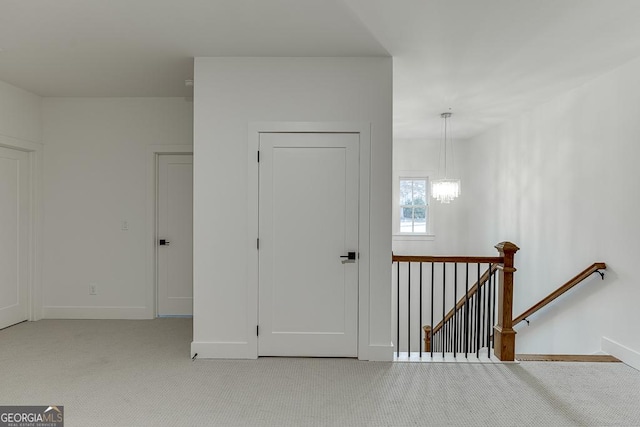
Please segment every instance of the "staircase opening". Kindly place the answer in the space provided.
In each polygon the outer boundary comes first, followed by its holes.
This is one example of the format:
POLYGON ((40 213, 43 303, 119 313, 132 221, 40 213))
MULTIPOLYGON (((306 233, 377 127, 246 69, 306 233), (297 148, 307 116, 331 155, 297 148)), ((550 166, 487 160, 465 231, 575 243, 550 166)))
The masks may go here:
MULTIPOLYGON (((515 268, 514 257, 519 248, 511 242, 503 242, 495 245, 499 255, 494 257, 474 256, 419 256, 393 255, 393 303, 395 330, 395 361, 457 361, 504 362, 516 360, 514 326, 523 321, 530 322, 527 318, 559 297, 594 273, 598 273, 604 278, 605 263, 594 263, 581 272, 520 315, 514 317, 512 312, 515 268)), ((552 355, 522 355, 521 360, 553 360, 552 355)), ((569 360, 569 355, 559 355, 558 360, 569 360)))

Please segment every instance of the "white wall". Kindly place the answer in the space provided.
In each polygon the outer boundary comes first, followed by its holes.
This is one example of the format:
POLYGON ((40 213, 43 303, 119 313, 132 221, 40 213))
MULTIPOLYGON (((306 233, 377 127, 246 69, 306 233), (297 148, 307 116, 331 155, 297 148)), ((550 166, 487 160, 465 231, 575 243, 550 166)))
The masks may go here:
POLYGON ((146 252, 149 245, 147 237, 148 164, 149 145, 192 145, 192 103, 182 98, 44 98, 43 103, 43 136, 45 146, 44 189, 44 263, 43 268, 44 316, 52 318, 148 318, 151 311, 147 301, 146 252), (89 285, 92 281, 98 284, 98 295, 89 296, 89 285), (129 223, 129 231, 121 231, 121 220, 129 223))
POLYGON ((38 96, 9 84, 0 81, 0 135, 25 141, 32 142, 41 142, 41 98, 38 96))
POLYGON ((637 267, 640 236, 640 210, 638 162, 640 155, 640 58, 594 80, 492 130, 468 143, 466 173, 463 177, 466 205, 468 210, 469 250, 481 251, 498 240, 510 240, 522 248, 516 255, 515 316, 593 262, 604 261, 608 266, 604 282, 596 275, 531 318, 531 326, 518 326, 517 351, 525 353, 591 353, 600 350, 603 336, 639 352, 640 348, 637 315, 640 288, 637 267))
MULTIPOLYGON (((400 235, 394 231, 393 244, 393 253, 400 255, 464 255, 466 248, 466 235, 465 231, 466 221, 466 210, 462 208, 461 199, 465 197, 465 189, 463 185, 460 199, 444 205, 430 197, 429 204, 429 211, 431 226, 431 236, 412 236, 400 235)), ((442 178, 443 170, 443 158, 441 150, 442 142, 437 140, 413 139, 394 139, 393 154, 393 209, 399 211, 399 193, 398 186, 400 177, 411 177, 428 176, 431 180, 442 178)), ((459 148, 460 142, 454 140, 456 158, 455 171, 451 170, 450 177, 462 173, 458 164, 461 155, 459 148)), ((399 220, 394 216, 393 221, 399 220)), ((454 165, 449 162, 449 167, 454 165)))
POLYGON ((390 358, 390 267, 391 241, 390 224, 391 174, 391 108, 392 64, 390 58, 195 58, 194 118, 194 341, 191 349, 202 357, 255 357, 255 324, 249 324, 252 312, 258 310, 248 303, 248 234, 243 224, 247 224, 248 198, 248 123, 253 122, 289 122, 354 121, 371 123, 371 173, 370 296, 369 345, 381 348, 384 358, 390 358))

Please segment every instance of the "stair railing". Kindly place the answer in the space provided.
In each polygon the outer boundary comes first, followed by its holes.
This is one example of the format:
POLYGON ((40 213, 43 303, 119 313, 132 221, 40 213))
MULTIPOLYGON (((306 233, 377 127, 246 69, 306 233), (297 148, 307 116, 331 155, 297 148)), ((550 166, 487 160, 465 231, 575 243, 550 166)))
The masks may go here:
MULTIPOLYGON (((419 313, 419 337, 423 323, 423 315, 427 314, 432 326, 437 319, 441 322, 432 330, 429 326, 427 337, 429 349, 426 353, 433 357, 435 348, 444 357, 445 353, 453 353, 454 357, 475 353, 479 357, 481 348, 486 347, 488 357, 493 346, 495 356, 500 360, 513 361, 515 356, 515 332, 512 327, 513 284, 514 262, 514 255, 519 248, 511 242, 503 242, 495 246, 499 253, 498 257, 438 256, 404 256, 392 255, 393 262, 396 266, 397 282, 397 327, 395 344, 398 358, 401 344, 406 345, 409 355, 411 351, 412 328, 410 327, 412 318, 411 307, 419 313), (407 286, 403 291, 407 294, 406 303, 407 328, 406 335, 401 333, 401 274, 404 270, 407 286), (418 304, 411 303, 412 283, 418 288, 418 304), (477 278, 475 293, 468 283, 475 270, 477 278), (458 308, 459 295, 463 295, 464 303, 458 308), (451 301, 452 308, 447 311, 447 301, 451 301), (415 278, 417 272, 418 280, 411 280, 412 270, 415 278), (424 273, 426 263, 427 268, 426 281, 424 273), (482 273, 483 265, 486 265, 486 272, 482 273), (498 275, 497 281, 495 277, 496 271, 498 275)), ((419 344, 419 357, 423 356, 422 346, 419 344)))
MULTIPOLYGON (((423 326, 425 337, 425 352, 431 351, 432 339, 435 344, 435 351, 439 350, 438 344, 440 335, 442 332, 456 315, 462 316, 469 300, 474 301, 477 294, 482 292, 482 288, 488 286, 490 293, 492 276, 498 268, 498 264, 493 264, 491 268, 484 273, 480 278, 458 302, 454 308, 445 316, 444 320, 437 324, 433 329, 428 325, 423 326)), ((512 328, 523 321, 529 323, 529 317, 582 282, 595 273, 599 274, 602 280, 604 280, 604 271, 607 267, 605 262, 596 262, 589 266, 518 316, 513 319, 512 324, 512 328)), ((491 342, 492 336, 485 341, 491 342)))

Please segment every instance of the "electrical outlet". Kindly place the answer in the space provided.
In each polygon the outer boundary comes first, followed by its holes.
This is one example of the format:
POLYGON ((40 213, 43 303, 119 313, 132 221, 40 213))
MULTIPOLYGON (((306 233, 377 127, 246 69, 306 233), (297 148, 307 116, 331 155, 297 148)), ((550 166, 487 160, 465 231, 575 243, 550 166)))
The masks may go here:
POLYGON ((97 295, 97 283, 90 283, 89 286, 89 295, 97 295))

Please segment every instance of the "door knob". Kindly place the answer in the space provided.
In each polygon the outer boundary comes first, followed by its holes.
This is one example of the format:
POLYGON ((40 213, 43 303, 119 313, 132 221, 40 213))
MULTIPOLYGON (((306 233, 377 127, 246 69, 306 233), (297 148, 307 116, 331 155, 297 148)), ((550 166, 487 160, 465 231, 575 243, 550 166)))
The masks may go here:
POLYGON ((164 239, 160 239, 159 241, 159 245, 162 246, 169 246, 170 244, 170 242, 164 239))
POLYGON ((356 260, 356 252, 348 252, 348 255, 340 256, 341 258, 345 258, 349 260, 356 260))

